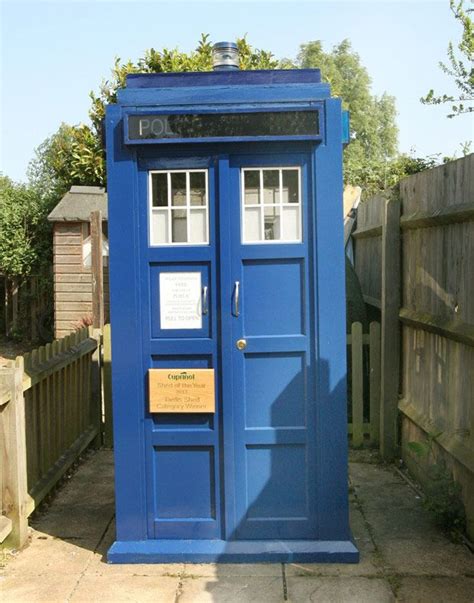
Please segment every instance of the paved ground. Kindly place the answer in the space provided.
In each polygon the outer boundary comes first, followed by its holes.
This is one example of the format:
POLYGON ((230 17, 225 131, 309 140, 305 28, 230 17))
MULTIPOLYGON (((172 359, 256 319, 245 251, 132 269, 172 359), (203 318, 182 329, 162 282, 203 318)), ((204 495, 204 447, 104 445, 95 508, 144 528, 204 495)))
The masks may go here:
POLYGON ((3 603, 26 602, 120 602, 125 601, 165 603, 205 602, 272 603, 281 601, 331 603, 382 603, 396 601, 414 603, 457 603, 474 602, 474 556, 463 546, 452 543, 434 527, 413 490, 390 468, 364 462, 351 462, 351 519, 354 536, 361 552, 361 562, 357 565, 299 565, 295 564, 221 565, 108 565, 103 558, 114 537, 113 506, 112 456, 109 451, 99 451, 88 459, 56 496, 50 508, 33 520, 30 546, 10 559, 0 574, 0 598, 3 603))

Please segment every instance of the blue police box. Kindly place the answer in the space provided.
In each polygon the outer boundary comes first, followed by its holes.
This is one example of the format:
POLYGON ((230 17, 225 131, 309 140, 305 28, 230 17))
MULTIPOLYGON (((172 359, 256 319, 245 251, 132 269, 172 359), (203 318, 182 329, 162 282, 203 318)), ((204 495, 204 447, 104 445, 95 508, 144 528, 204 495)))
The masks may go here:
POLYGON ((358 552, 351 539, 348 517, 345 296, 342 212, 342 147, 346 135, 340 99, 332 98, 317 69, 261 71, 218 70, 211 72, 131 75, 106 114, 116 494, 116 540, 107 554, 112 563, 167 562, 358 562, 358 552))

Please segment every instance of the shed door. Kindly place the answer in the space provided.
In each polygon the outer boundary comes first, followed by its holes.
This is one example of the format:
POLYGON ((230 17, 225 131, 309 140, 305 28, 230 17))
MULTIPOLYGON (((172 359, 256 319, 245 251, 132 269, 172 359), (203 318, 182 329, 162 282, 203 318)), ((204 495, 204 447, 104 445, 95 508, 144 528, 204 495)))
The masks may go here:
POLYGON ((271 162, 253 159, 247 162, 236 159, 230 162, 231 200, 231 256, 230 260, 231 336, 226 349, 231 358, 233 391, 224 393, 224 407, 232 401, 235 476, 233 485, 234 511, 231 537, 238 539, 291 539, 315 537, 315 445, 314 441, 313 350, 310 287, 312 271, 308 223, 309 205, 306 166, 302 158, 272 157, 271 162))
POLYGON ((148 294, 150 318, 144 324, 145 373, 149 368, 214 369, 216 381, 216 412, 211 414, 146 414, 148 519, 150 533, 155 538, 214 539, 294 539, 315 537, 315 420, 313 386, 314 331, 311 293, 312 257, 308 227, 310 206, 304 155, 263 156, 259 159, 220 157, 216 162, 208 160, 205 167, 184 166, 177 169, 159 169, 142 174, 142 191, 148 191, 148 242, 145 246, 149 277, 144 282, 148 294), (173 296, 179 296, 182 285, 194 309, 175 316, 173 296))

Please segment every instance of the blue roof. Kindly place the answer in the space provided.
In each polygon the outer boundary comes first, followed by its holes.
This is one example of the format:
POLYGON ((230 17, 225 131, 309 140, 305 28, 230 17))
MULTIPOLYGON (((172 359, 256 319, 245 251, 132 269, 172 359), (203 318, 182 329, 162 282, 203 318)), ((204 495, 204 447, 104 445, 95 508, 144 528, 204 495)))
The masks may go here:
POLYGON ((153 88, 176 87, 217 86, 242 85, 296 84, 317 84, 321 82, 320 69, 293 69, 283 70, 278 70, 218 71, 198 72, 162 73, 140 74, 129 74, 126 78, 127 88, 153 88))

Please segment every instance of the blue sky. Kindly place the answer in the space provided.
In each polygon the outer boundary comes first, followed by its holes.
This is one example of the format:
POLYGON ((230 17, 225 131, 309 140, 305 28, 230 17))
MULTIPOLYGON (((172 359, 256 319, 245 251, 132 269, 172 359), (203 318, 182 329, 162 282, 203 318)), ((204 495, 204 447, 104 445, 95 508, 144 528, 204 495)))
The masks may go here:
POLYGON ((446 107, 423 106, 418 99, 431 88, 444 93, 455 92, 452 82, 438 67, 438 62, 445 59, 448 42, 460 40, 461 29, 450 13, 448 0, 386 2, 382 1, 245 2, 161 2, 101 1, 23 2, 19 0, 1 0, 1 142, 0 171, 17 180, 22 180, 35 147, 56 130, 62 121, 73 124, 88 121, 89 90, 97 90, 103 78, 108 76, 115 57, 136 60, 148 48, 178 47, 187 52, 194 47, 202 32, 210 33, 212 41, 232 40, 247 33, 250 44, 272 51, 276 57, 296 57, 300 43, 321 39, 327 49, 348 37, 371 76, 373 93, 380 94, 385 91, 395 96, 397 101, 400 150, 408 153, 413 147, 418 155, 460 153, 459 144, 473 138, 473 119, 467 116, 450 120, 446 118, 446 107))

